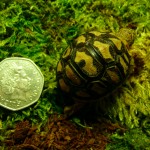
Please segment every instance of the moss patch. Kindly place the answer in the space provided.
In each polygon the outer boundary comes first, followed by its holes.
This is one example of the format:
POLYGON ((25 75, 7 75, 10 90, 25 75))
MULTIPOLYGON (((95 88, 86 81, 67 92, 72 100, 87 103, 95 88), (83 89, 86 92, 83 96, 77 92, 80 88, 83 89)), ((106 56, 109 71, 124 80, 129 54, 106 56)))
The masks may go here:
MULTIPOLYGON (((98 109, 103 111, 105 115, 102 117, 107 117, 113 122, 117 122, 131 129, 132 128, 138 127, 137 131, 133 129, 135 139, 142 131, 147 142, 147 136, 150 136, 150 101, 149 103, 150 97, 150 80, 149 76, 150 68, 150 14, 150 4, 149 0, 138 1, 136 0, 120 0, 122 1, 114 0, 83 0, 79 1, 69 0, 8 0, 0 0, 0 61, 8 57, 14 57, 14 56, 30 58, 39 66, 45 78, 44 88, 41 97, 37 103, 23 110, 16 112, 11 112, 2 108, 0 110, 0 141, 2 141, 12 132, 17 122, 21 122, 28 119, 30 126, 36 125, 39 128, 47 123, 49 117, 56 111, 59 113, 63 110, 55 104, 57 96, 56 73, 55 71, 57 63, 62 53, 74 38, 83 33, 91 30, 106 31, 117 31, 122 27, 134 28, 136 33, 136 38, 134 43, 131 48, 130 53, 134 60, 135 64, 134 70, 127 82, 115 93, 109 103, 105 102, 100 102, 98 109)), ((130 136, 125 135, 118 135, 119 140, 121 138, 121 144, 117 145, 121 148, 124 144, 131 145, 130 136)), ((132 145, 133 149, 144 148, 138 139, 132 145), (138 146, 134 146, 133 145, 140 145, 138 146)), ((92 139, 90 142, 94 146, 92 139)), ((1 148, 5 145, 0 144, 1 148)), ((146 142, 145 147, 149 145, 146 142)), ((114 146, 110 145, 110 149, 114 146)), ((112 142, 115 145, 118 143, 112 142)), ((118 138, 114 138, 115 141, 118 138)))

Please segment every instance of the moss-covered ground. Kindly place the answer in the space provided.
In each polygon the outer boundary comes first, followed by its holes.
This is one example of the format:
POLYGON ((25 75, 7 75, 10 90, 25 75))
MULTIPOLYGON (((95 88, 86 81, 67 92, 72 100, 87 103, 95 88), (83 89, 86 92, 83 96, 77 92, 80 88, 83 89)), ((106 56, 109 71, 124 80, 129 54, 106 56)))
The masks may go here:
POLYGON ((79 1, 72 0, 0 0, 0 61, 9 57, 24 57, 33 60, 40 68, 45 78, 44 87, 40 98, 37 103, 25 109, 15 112, 10 111, 0 107, 0 149, 26 150, 72 150, 105 150, 150 150, 150 0, 77 0, 79 1), (134 61, 134 70, 127 81, 113 96, 109 102, 100 102, 98 109, 105 115, 97 119, 98 121, 81 120, 78 116, 68 119, 64 119, 61 107, 56 105, 56 101, 62 100, 57 97, 58 93, 56 79, 56 67, 61 55, 74 38, 83 33, 91 30, 106 31, 110 31, 114 32, 118 31, 121 27, 127 27, 135 30, 136 36, 134 43, 130 49, 130 53, 134 61), (102 121, 106 119, 107 117, 107 121, 102 121))

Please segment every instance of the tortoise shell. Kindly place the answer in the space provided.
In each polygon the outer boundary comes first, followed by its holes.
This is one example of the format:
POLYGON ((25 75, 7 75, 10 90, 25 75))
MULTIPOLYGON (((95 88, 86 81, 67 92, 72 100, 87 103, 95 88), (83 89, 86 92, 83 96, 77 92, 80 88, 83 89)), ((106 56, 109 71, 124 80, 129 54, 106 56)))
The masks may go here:
POLYGON ((107 32, 103 32, 91 31, 80 36, 76 39, 74 41, 67 49, 62 56, 57 66, 57 77, 58 85, 62 91, 76 100, 90 102, 98 99, 107 95, 113 91, 124 82, 127 77, 128 77, 130 68, 131 58, 128 52, 128 48, 131 43, 129 43, 130 34, 125 33, 126 40, 125 41, 121 33, 115 34, 107 32))

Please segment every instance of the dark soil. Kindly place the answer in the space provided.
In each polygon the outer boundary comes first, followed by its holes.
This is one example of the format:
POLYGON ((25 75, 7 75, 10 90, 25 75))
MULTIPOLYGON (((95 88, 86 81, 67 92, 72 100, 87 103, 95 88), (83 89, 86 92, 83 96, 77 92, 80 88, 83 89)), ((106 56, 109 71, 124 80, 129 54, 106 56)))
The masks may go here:
POLYGON ((6 146, 8 150, 104 150, 107 144, 107 143, 112 142, 109 140, 109 136, 117 130, 119 130, 124 133, 125 129, 120 127, 118 124, 114 124, 106 122, 102 122, 98 121, 94 123, 93 124, 92 122, 90 127, 83 128, 78 126, 71 121, 67 119, 66 119, 62 116, 56 114, 51 116, 46 124, 42 127, 34 126, 34 127, 27 121, 19 122, 16 126, 13 133, 11 133, 9 137, 4 141, 6 146))

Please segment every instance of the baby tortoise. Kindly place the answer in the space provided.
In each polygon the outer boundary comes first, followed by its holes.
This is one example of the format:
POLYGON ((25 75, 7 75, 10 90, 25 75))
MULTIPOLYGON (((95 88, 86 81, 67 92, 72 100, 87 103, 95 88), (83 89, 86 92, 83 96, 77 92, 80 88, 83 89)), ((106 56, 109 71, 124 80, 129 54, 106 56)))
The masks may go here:
POLYGON ((90 103, 97 100, 100 100, 111 93, 124 82, 130 73, 131 67, 131 58, 128 52, 129 48, 133 42, 134 38, 134 32, 132 29, 122 28, 116 34, 108 32, 102 32, 92 31, 84 34, 75 39, 71 46, 65 51, 57 65, 57 75, 58 87, 65 93, 71 97, 74 102, 74 104, 70 106, 66 106, 64 109, 64 112, 69 115, 73 114, 73 113, 78 111, 85 103, 90 103))

